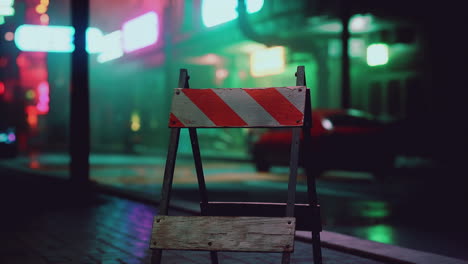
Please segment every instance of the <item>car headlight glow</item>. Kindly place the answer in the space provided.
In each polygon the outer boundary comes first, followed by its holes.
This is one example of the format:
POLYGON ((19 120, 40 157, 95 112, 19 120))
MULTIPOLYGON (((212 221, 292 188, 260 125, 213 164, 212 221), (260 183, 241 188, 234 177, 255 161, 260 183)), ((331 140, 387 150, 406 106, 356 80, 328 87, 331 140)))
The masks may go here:
POLYGON ((328 119, 322 119, 321 123, 323 127, 327 130, 331 130, 333 129, 333 125, 331 121, 328 119))

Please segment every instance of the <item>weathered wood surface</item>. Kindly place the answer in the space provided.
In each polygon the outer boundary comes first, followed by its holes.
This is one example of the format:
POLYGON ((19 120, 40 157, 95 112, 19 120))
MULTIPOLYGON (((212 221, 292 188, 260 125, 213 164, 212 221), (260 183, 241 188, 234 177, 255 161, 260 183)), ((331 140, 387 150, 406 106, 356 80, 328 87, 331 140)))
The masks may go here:
POLYGON ((297 127, 303 125, 304 117, 304 112, 307 90, 306 86, 292 86, 290 87, 252 88, 230 88, 208 89, 190 89, 176 88, 173 98, 169 123, 169 127, 297 127))
POLYGON ((197 250, 222 251, 270 252, 294 252, 295 217, 233 217, 199 216, 157 216, 154 218, 150 249, 157 249, 197 250))
MULTIPOLYGON (((218 202, 212 201, 207 203, 201 202, 200 205, 206 216, 227 216, 272 217, 284 217, 286 210, 286 203, 271 203, 249 202, 218 202)), ((295 204, 294 212, 294 216, 296 219, 296 230, 317 231, 317 224, 321 223, 316 219, 320 218, 319 211, 319 206, 317 205, 315 209, 308 204, 295 204)))

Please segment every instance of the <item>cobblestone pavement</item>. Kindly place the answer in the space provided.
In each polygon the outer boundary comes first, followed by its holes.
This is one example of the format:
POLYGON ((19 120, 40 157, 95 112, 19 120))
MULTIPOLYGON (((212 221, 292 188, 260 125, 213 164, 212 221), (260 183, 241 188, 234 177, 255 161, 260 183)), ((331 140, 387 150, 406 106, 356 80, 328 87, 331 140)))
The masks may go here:
MULTIPOLYGON (((150 263, 151 250, 148 249, 152 219, 158 210, 152 206, 107 195, 90 195, 86 202, 71 201, 66 198, 59 199, 55 196, 44 200, 40 195, 36 198, 25 199, 20 203, 9 202, 12 207, 7 207, 1 221, 0 264, 69 264, 73 263, 86 264, 125 264, 150 263)), ((280 255, 276 253, 223 253, 219 254, 221 264, 254 263, 280 263, 280 255)), ((209 263, 209 254, 205 252, 181 251, 164 251, 163 258, 163 263, 209 263)), ((377 264, 378 262, 323 248, 323 252, 325 264, 341 263, 377 264)), ((295 252, 292 256, 292 263, 312 263, 311 245, 307 243, 296 241, 295 252)), ((169 213, 177 216, 180 212, 173 211, 169 213)))

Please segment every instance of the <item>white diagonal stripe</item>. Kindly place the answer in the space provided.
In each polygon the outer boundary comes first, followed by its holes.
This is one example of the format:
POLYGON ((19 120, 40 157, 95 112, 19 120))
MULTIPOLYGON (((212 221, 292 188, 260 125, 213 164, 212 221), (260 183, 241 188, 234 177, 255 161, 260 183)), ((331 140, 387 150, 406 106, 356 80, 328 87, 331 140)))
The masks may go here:
POLYGON ((172 102, 171 112, 186 126, 191 127, 212 127, 216 126, 183 92, 182 92, 180 88, 176 88, 174 92, 175 92, 172 102))
POLYGON ((214 92, 235 112, 250 126, 278 126, 280 125, 276 119, 275 119, 261 106, 248 94, 241 88, 236 88, 232 89, 213 89, 214 92))
POLYGON ((298 85, 294 87, 278 87, 276 88, 278 92, 279 92, 289 100, 300 112, 304 113, 305 109, 305 101, 306 87, 300 86, 302 88, 298 89, 298 85))

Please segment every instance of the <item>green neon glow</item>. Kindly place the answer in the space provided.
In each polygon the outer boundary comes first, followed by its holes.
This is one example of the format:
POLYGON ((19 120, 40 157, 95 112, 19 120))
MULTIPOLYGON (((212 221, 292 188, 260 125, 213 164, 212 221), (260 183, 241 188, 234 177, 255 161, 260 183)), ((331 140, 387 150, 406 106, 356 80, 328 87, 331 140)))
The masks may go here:
POLYGON ((279 47, 274 47, 266 49, 259 50, 252 53, 250 59, 250 63, 251 75, 255 77, 259 77, 271 75, 278 74, 284 71, 285 67, 285 48, 281 46, 277 46, 279 47))
MULTIPOLYGON (((382 202, 374 201, 370 202, 370 201, 365 203, 365 209, 361 211, 361 215, 367 218, 371 218, 378 219, 388 217, 390 213, 388 209, 388 205, 382 202)), ((349 113, 356 115, 362 115, 361 113, 357 113, 352 111, 349 113)))
MULTIPOLYGON (((212 27, 235 19, 238 17, 237 8, 237 0, 222 0, 224 1, 216 0, 203 0, 202 5, 202 16, 203 24, 207 27, 212 27)), ((254 13, 259 11, 263 8, 264 0, 248 0, 246 3, 247 13, 254 13)))
POLYGON ((391 226, 390 226, 382 224, 378 225, 369 227, 366 231, 367 239, 370 240, 382 243, 393 244, 395 241, 394 235, 394 231, 391 226))
POLYGON ((373 16, 371 15, 357 15, 359 14, 352 16, 349 22, 349 28, 350 32, 355 33, 361 32, 365 32, 369 31, 373 21, 373 16))
POLYGON ((0 143, 3 143, 8 141, 8 135, 5 133, 0 133, 0 143))
POLYGON ((4 24, 5 22, 5 21, 4 17, 0 15, 0 25, 4 24))
POLYGON ((388 44, 379 43, 377 44, 371 44, 367 49, 367 63, 369 66, 373 66, 384 65, 388 63, 389 59, 389 55, 388 44))

